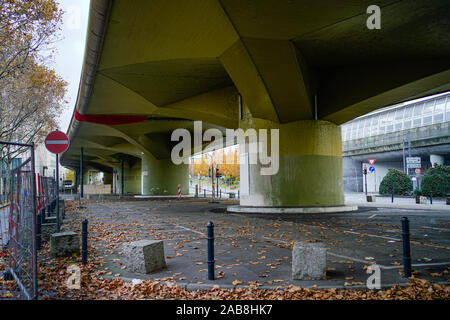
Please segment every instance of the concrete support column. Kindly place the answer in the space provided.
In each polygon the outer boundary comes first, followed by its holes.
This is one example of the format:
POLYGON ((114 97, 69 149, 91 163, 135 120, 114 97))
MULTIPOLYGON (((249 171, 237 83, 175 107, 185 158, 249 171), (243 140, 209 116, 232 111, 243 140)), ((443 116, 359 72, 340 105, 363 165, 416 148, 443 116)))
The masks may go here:
POLYGON ((444 160, 445 162, 444 156, 440 155, 432 154, 430 154, 430 161, 432 166, 435 167, 436 163, 438 165, 444 165, 444 160))
POLYGON ((103 184, 110 184, 112 187, 113 181, 113 173, 111 172, 104 172, 103 179, 103 184))
POLYGON ((90 180, 89 178, 90 174, 88 170, 84 169, 83 172, 83 184, 86 185, 91 184, 90 180))
POLYGON ((175 165, 170 159, 158 160, 143 154, 142 159, 142 167, 141 171, 142 187, 141 186, 142 195, 174 195, 178 194, 178 184, 181 185, 182 194, 189 194, 189 165, 185 164, 175 165))
MULTIPOLYGON (((344 205, 342 166, 342 156, 341 135, 339 126, 327 121, 315 120, 304 120, 281 124, 259 119, 252 118, 241 122, 241 126, 244 130, 248 128, 261 129, 279 128, 279 172, 274 175, 261 175, 262 164, 248 164, 248 153, 241 154, 241 167, 240 174, 241 184, 240 205, 245 206, 286 207, 315 207, 338 206, 344 205)), ((243 146, 239 146, 248 150, 248 142, 243 146)))

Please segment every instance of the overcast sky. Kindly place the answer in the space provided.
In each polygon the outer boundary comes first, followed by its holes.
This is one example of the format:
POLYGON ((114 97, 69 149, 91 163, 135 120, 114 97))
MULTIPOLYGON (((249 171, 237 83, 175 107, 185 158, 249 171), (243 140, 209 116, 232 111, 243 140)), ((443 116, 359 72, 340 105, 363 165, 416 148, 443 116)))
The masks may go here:
POLYGON ((83 60, 84 54, 86 34, 89 10, 89 0, 59 0, 59 6, 65 13, 63 18, 62 33, 61 32, 62 39, 55 44, 56 53, 54 61, 49 65, 68 83, 66 99, 69 102, 66 108, 59 118, 59 129, 66 133, 68 128, 76 101, 83 60))

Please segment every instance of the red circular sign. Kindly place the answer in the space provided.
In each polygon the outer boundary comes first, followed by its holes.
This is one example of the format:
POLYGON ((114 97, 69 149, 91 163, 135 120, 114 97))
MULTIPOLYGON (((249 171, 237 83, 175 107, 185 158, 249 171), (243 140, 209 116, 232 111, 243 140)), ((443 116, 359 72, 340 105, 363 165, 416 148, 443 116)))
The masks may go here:
POLYGON ((53 153, 58 154, 63 152, 66 151, 69 146, 69 140, 66 134, 60 131, 56 130, 48 134, 45 140, 45 145, 48 151, 52 152, 53 153))

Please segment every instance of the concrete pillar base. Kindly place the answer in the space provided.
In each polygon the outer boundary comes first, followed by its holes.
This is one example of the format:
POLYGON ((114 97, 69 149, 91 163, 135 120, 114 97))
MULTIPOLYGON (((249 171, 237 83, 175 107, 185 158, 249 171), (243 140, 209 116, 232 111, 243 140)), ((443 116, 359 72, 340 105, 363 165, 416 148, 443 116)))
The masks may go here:
POLYGON ((234 213, 274 213, 283 214, 288 213, 305 214, 328 213, 338 213, 349 212, 358 210, 358 206, 345 205, 340 206, 334 206, 312 207, 263 207, 241 206, 231 206, 227 207, 227 212, 234 213))

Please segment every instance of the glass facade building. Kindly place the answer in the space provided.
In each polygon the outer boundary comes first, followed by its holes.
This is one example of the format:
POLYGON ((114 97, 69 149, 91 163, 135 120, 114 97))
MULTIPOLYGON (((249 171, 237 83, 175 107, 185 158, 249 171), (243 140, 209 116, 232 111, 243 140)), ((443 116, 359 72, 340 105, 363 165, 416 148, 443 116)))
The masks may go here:
POLYGON ((351 121, 341 125, 342 141, 352 140, 404 130, 450 121, 450 91, 446 93, 403 103, 381 109, 357 118, 351 121))

